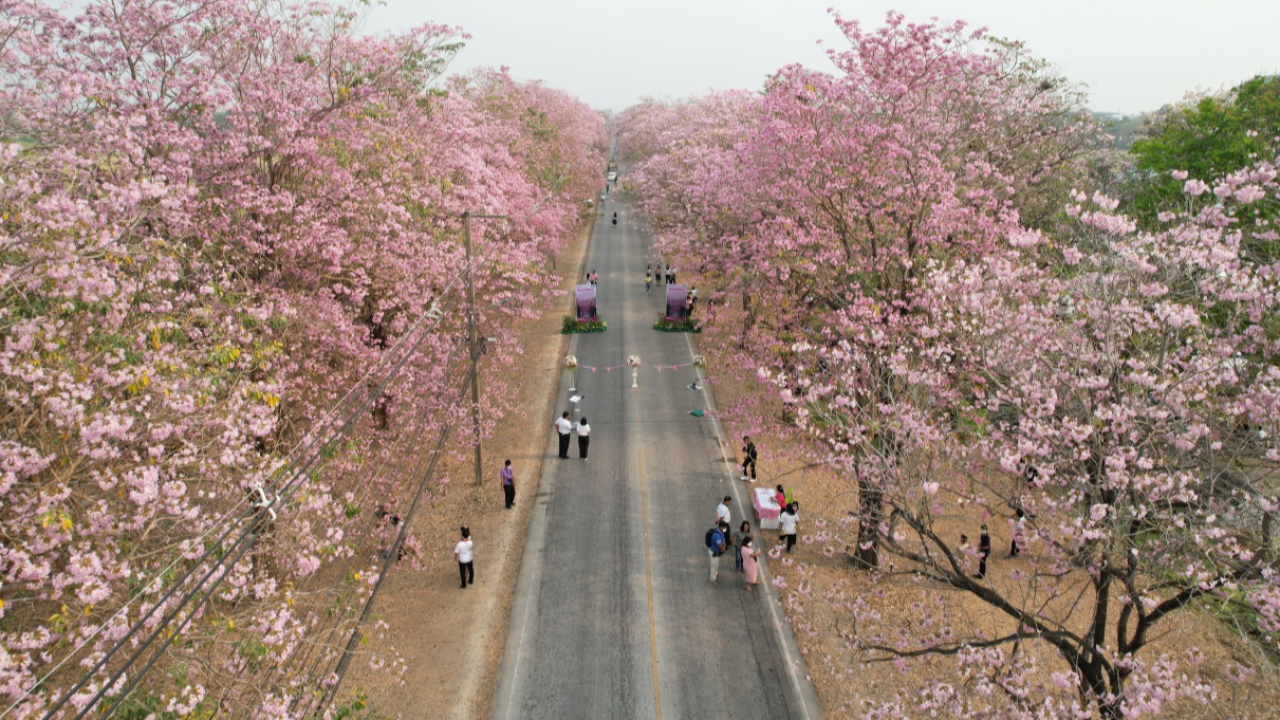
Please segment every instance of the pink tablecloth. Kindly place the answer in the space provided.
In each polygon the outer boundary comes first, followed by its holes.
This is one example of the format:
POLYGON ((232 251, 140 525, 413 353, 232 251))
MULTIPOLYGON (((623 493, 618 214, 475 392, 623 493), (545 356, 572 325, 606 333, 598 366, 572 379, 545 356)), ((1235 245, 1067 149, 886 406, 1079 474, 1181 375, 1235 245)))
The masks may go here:
POLYGON ((755 488, 753 494, 753 504, 759 527, 763 529, 778 529, 780 509, 776 502, 774 492, 767 488, 755 488))

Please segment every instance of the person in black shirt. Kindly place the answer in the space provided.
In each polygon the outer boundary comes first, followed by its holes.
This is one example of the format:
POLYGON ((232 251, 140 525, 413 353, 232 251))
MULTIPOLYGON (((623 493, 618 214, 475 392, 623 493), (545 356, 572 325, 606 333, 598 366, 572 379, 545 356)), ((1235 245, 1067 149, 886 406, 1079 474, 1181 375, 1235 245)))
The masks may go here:
POLYGON ((976 576, 979 580, 985 578, 987 564, 987 560, 991 553, 991 539, 986 525, 981 525, 981 532, 979 542, 979 552, 981 557, 978 574, 976 576))
POLYGON ((750 467, 750 479, 753 483, 756 479, 756 469, 757 451, 755 446, 748 435, 743 437, 744 447, 743 446, 744 459, 742 465, 742 474, 740 479, 744 481, 748 480, 747 468, 750 467))

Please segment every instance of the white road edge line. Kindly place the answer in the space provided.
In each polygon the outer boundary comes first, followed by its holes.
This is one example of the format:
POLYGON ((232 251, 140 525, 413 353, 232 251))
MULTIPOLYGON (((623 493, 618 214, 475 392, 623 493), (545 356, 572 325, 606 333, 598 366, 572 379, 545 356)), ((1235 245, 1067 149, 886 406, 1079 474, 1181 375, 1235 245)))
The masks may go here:
MULTIPOLYGON (((783 621, 779 614, 778 607, 780 603, 772 583, 762 583, 767 595, 767 605, 779 646, 787 664, 787 675, 790 681, 802 714, 807 720, 821 720, 824 716, 811 680, 808 676, 807 665, 799 652, 793 636, 789 638, 783 628, 783 621), (806 677, 809 681, 810 693, 806 693, 800 682, 798 675, 801 669, 805 671, 806 677), (816 712, 810 706, 811 701, 819 703, 816 712), (797 652, 792 652, 793 646, 797 652)), ((736 466, 729 459, 727 453, 728 441, 723 426, 713 412, 710 417, 719 439, 722 459, 728 466, 736 466)), ((745 518, 747 506, 742 503, 736 476, 730 475, 731 495, 741 508, 745 518)), ((708 395, 707 383, 703 382, 701 393, 709 409, 715 409, 714 397, 708 395)), ((684 334, 691 359, 697 354, 689 333, 684 334)), ((695 371, 701 381, 703 372, 695 367, 695 371)))
MULTIPOLYGON (((525 577, 529 582, 526 594, 521 595, 521 578, 526 572, 525 558, 531 544, 545 543, 546 518, 551 511, 550 507, 540 511, 538 499, 540 492, 545 491, 550 497, 551 489, 549 485, 544 486, 542 481, 547 478, 539 477, 538 491, 533 496, 533 504, 523 540, 524 544, 517 567, 512 600, 513 607, 518 603, 525 604, 518 628, 513 624, 508 627, 504 640, 504 657, 499 663, 498 675, 495 681, 500 691, 506 663, 506 648, 514 642, 509 692, 506 699, 505 720, 513 720, 518 693, 521 683, 520 669, 524 644, 530 615, 538 605, 538 590, 542 568, 542 556, 540 552, 534 552, 525 577)), ((559 409, 568 380, 562 362, 556 361, 561 374, 556 383, 553 412, 559 409)), ((583 270, 588 266, 595 249, 597 223, 588 238, 588 248, 583 257, 583 270)), ((571 333, 566 349, 566 355, 576 355, 579 336, 571 333)), ((495 703, 491 713, 495 717, 500 709, 501 699, 495 692, 495 703)), ((548 450, 555 447, 550 436, 547 443, 548 450)), ((544 460, 541 466, 545 474, 548 467, 544 460)))

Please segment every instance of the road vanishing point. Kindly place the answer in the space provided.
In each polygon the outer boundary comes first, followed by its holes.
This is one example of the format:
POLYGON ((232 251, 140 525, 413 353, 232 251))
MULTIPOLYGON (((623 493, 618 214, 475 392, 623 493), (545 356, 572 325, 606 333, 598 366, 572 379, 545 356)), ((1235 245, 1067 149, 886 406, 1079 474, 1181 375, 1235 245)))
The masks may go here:
POLYGON ((569 351, 581 365, 577 373, 563 372, 555 412, 570 411, 575 422, 585 415, 592 429, 589 460, 579 461, 575 442, 568 460, 558 460, 553 418, 529 431, 547 435, 546 454, 521 562, 491 719, 519 720, 748 718, 822 720, 822 710, 765 568, 755 592, 744 592, 731 552, 722 557, 719 583, 710 583, 704 537, 722 497, 731 495, 734 528, 745 518, 751 521, 757 548, 765 550, 777 542, 777 531, 760 532, 750 514, 750 485, 737 480, 738 470, 714 413, 695 418, 691 410, 714 410, 710 390, 688 388, 698 374, 690 364, 696 352, 692 334, 656 332, 652 327, 663 305, 666 287, 658 282, 646 296, 644 278, 651 238, 626 205, 610 193, 594 226, 585 269, 599 272, 598 305, 607 332, 572 336, 569 351), (642 360, 636 390, 625 360, 633 354, 642 360), (582 400, 569 402, 571 383, 582 400))

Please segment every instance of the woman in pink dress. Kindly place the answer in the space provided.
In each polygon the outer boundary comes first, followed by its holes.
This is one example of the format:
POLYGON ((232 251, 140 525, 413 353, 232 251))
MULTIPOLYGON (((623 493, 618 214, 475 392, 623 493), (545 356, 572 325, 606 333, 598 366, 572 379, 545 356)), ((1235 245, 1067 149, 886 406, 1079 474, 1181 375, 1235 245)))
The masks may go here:
POLYGON ((758 584, 758 563, 757 558, 759 551, 753 547, 751 535, 747 535, 743 539, 741 551, 744 573, 744 589, 748 591, 752 590, 754 585, 758 584))

